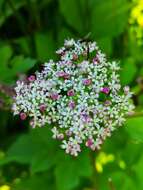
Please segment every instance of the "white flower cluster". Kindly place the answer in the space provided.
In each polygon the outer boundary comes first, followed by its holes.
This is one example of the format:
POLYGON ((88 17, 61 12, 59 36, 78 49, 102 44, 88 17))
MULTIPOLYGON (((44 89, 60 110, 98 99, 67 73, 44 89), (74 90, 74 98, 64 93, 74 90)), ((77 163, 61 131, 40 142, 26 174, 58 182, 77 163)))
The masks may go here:
POLYGON ((114 61, 112 62, 108 62, 104 54, 100 51, 95 42, 93 43, 81 40, 76 41, 72 39, 70 40, 66 40, 64 46, 56 52, 60 57, 60 61, 56 62, 51 60, 47 63, 45 63, 44 68, 42 72, 36 72, 35 74, 28 77, 27 82, 18 81, 15 89, 16 93, 14 100, 13 108, 14 114, 19 114, 21 119, 24 120, 28 117, 32 120, 29 121, 33 128, 37 126, 41 127, 49 123, 53 133, 53 137, 62 141, 61 147, 68 153, 76 157, 81 150, 81 145, 83 144, 93 150, 99 149, 106 137, 111 135, 111 132, 115 130, 117 126, 121 126, 125 120, 126 115, 132 112, 134 107, 130 101, 132 94, 128 87, 121 88, 118 72, 120 68, 118 64, 114 61))

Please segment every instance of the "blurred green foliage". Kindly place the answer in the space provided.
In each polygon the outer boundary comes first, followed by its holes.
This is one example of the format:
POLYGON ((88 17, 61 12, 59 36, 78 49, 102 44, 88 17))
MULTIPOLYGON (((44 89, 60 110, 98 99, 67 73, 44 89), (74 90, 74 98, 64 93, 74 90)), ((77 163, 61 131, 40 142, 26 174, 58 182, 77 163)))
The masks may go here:
POLYGON ((140 114, 143 109, 143 46, 139 45, 129 23, 131 9, 135 6, 131 0, 0 0, 0 125, 0 190, 66 190, 143 190, 143 155, 142 151, 143 145, 143 116, 140 114), (18 78, 22 78, 40 68, 41 64, 49 59, 56 59, 54 51, 61 46, 65 38, 82 38, 88 34, 90 33, 89 39, 97 41, 102 50, 106 53, 108 58, 119 60, 122 68, 121 73, 121 81, 123 85, 129 84, 134 92, 133 98, 136 108, 137 113, 134 118, 128 118, 124 127, 115 132, 111 138, 106 141, 101 151, 93 153, 84 150, 78 158, 74 158, 65 154, 59 147, 59 144, 52 139, 47 126, 40 129, 31 129, 26 122, 21 122, 18 117, 13 118, 8 99, 13 93, 12 89, 18 78))

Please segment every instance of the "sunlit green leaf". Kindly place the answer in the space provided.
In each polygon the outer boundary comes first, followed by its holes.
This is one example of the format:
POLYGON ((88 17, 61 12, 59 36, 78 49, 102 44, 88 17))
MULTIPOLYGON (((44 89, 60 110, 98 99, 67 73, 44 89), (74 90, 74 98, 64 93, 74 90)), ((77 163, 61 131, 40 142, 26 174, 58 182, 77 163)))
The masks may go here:
POLYGON ((135 118, 132 118, 128 119, 125 126, 126 130, 129 134, 131 138, 132 141, 133 139, 133 141, 138 143, 139 142, 143 142, 143 117, 139 117, 135 118))
POLYGON ((120 76, 122 85, 128 85, 133 81, 135 77, 137 72, 137 68, 135 63, 133 59, 130 57, 131 58, 126 58, 128 59, 123 60, 123 64, 121 61, 121 71, 120 76))

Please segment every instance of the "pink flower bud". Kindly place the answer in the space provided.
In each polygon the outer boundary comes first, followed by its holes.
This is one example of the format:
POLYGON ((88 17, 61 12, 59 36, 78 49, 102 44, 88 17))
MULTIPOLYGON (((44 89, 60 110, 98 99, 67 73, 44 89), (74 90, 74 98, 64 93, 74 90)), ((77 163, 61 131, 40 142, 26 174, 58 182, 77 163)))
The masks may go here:
POLYGON ((60 77, 62 77, 66 74, 65 73, 64 71, 60 71, 56 74, 60 77))
POLYGON ((74 101, 70 101, 68 105, 71 109, 74 109, 75 107, 75 102, 74 101))
POLYGON ((61 71, 57 73, 59 77, 63 77, 65 79, 69 79, 70 77, 71 76, 67 73, 63 71, 61 71))
POLYGON ((64 62, 68 65, 72 65, 72 61, 68 60, 64 62))
POLYGON ((70 75, 66 73, 64 76, 64 79, 69 79, 70 77, 70 75))
POLYGON ((23 112, 21 113, 20 114, 20 118, 21 120, 25 120, 27 117, 27 115, 23 112))
POLYGON ((84 51, 83 54, 83 56, 87 56, 87 51, 84 51))
POLYGON ((96 56, 97 57, 93 58, 93 62, 94 64, 98 64, 99 62, 99 58, 96 56))
POLYGON ((65 54, 65 52, 64 51, 59 55, 64 56, 65 54))
POLYGON ((56 51, 56 52, 58 55, 63 56, 65 53, 65 48, 63 48, 56 51))
POLYGON ((41 112, 45 112, 46 108, 46 105, 45 104, 41 104, 40 106, 40 110, 41 112))
POLYGON ((87 114, 86 113, 82 113, 81 116, 82 116, 82 120, 86 123, 89 123, 91 121, 91 117, 87 114))
POLYGON ((35 75, 32 75, 28 77, 28 81, 31 82, 35 81, 36 78, 35 75))
POLYGON ((102 92, 105 94, 109 94, 110 90, 108 87, 105 87, 101 89, 101 93, 102 92))
POLYGON ((57 139, 59 140, 63 140, 64 138, 64 134, 61 133, 57 135, 57 139))
POLYGON ((78 55, 77 54, 73 54, 73 59, 75 62, 78 58, 78 55))
POLYGON ((72 135, 72 131, 68 130, 66 131, 66 135, 70 137, 72 135))
POLYGON ((75 94, 73 89, 72 89, 68 91, 67 94, 69 96, 74 96, 74 94, 75 94))
POLYGON ((105 106, 108 106, 112 104, 110 100, 106 100, 104 103, 105 106))
POLYGON ((125 86, 124 89, 123 89, 125 94, 127 95, 128 94, 130 90, 129 86, 125 86))
POLYGON ((92 83, 91 79, 84 79, 83 82, 83 84, 87 86, 91 84, 92 83))
POLYGON ((58 100, 59 98, 59 94, 57 93, 53 93, 52 95, 51 93, 51 98, 54 100, 58 100))
POLYGON ((88 139, 86 142, 86 146, 89 147, 91 147, 93 144, 93 140, 92 139, 88 139))

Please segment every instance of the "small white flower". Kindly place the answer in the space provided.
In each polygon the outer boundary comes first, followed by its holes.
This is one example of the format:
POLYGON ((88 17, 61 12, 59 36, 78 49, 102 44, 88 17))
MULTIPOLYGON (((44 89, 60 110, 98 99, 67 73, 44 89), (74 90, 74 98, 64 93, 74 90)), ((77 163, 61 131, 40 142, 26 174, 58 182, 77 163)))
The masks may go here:
POLYGON ((55 140, 59 134, 59 133, 56 127, 53 127, 51 131, 53 132, 53 136, 52 136, 55 140))
POLYGON ((64 46, 68 47, 72 47, 73 46, 75 42, 74 39, 68 39, 70 40, 65 40, 64 45, 64 46))

